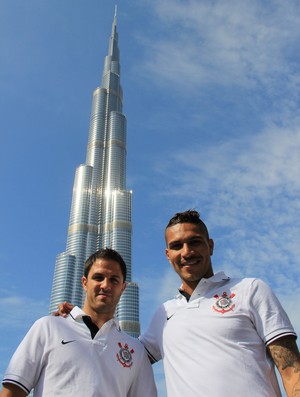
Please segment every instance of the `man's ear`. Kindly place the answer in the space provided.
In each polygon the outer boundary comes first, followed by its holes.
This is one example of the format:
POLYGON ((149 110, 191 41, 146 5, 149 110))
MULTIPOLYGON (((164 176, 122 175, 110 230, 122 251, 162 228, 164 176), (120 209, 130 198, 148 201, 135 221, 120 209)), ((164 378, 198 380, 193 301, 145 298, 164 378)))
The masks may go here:
POLYGON ((167 247, 165 250, 165 252, 166 256, 169 262, 169 252, 167 247))
POLYGON ((84 276, 82 276, 82 285, 85 292, 86 290, 87 278, 84 276))
POLYGON ((213 255, 214 245, 214 241, 211 239, 208 240, 210 251, 210 255, 212 256, 213 255))
POLYGON ((123 293, 127 286, 127 284, 125 281, 123 284, 122 293, 123 293))

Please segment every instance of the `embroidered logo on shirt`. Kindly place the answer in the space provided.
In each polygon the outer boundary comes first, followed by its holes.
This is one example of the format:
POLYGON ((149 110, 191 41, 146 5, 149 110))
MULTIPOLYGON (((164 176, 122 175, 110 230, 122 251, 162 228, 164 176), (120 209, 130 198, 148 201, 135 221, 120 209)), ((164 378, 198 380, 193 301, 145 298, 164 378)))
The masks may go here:
POLYGON ((132 354, 134 353, 134 349, 131 349, 129 348, 127 343, 126 342, 123 348, 121 341, 120 343, 119 341, 118 345, 120 348, 119 353, 117 353, 117 360, 121 363, 124 368, 129 368, 131 367, 133 363, 132 358, 132 354))
POLYGON ((229 297, 226 292, 223 292, 222 296, 217 295, 219 294, 214 295, 214 298, 218 300, 214 303, 216 304, 212 306, 213 310, 219 313, 223 314, 227 312, 231 311, 234 309, 235 305, 232 301, 232 299, 235 295, 233 292, 229 297))
POLYGON ((63 345, 76 341, 74 340, 66 341, 62 340, 61 342, 63 345))

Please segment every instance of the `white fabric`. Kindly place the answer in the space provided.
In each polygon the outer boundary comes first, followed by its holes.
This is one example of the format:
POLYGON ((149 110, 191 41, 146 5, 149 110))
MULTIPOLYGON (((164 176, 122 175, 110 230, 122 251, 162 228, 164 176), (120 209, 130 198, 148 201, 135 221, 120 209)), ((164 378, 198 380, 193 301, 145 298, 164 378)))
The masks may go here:
POLYGON ((292 325, 277 299, 267 285, 259 279, 231 279, 223 273, 219 273, 209 279, 202 279, 193 293, 189 301, 181 294, 163 304, 156 312, 145 334, 140 339, 152 357, 157 360, 163 359, 168 397, 219 397, 224 395, 250 397, 277 397, 281 395, 271 359, 267 355, 266 344, 279 337, 291 334, 295 335, 292 325))
POLYGON ((39 319, 31 328, 19 346, 11 360, 2 382, 14 383, 27 392, 34 388, 34 396, 39 397, 79 396, 90 397, 157 397, 151 365, 141 343, 120 330, 117 320, 113 319, 104 324, 92 340, 90 331, 82 320, 83 311, 75 307, 67 319, 50 316, 39 319))

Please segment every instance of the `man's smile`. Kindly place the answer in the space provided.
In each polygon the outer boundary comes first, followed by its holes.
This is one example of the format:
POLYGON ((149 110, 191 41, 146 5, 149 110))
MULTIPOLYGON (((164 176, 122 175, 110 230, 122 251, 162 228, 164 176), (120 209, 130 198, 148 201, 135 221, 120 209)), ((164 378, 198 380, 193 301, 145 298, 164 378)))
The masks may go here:
POLYGON ((198 264, 199 264, 200 260, 200 258, 192 258, 194 259, 187 260, 183 262, 181 262, 180 266, 183 267, 192 267, 198 264))

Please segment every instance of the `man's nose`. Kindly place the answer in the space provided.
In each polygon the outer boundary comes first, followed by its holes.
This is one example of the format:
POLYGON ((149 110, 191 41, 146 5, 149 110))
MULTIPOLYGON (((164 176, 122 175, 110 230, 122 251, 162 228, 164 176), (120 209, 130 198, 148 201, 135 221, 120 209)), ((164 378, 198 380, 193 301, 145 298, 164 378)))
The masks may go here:
POLYGON ((186 257, 190 256, 193 251, 192 247, 189 244, 185 243, 186 244, 183 244, 182 250, 182 254, 185 258, 186 257))
POLYGON ((110 289, 110 282, 108 278, 104 278, 101 282, 100 285, 101 289, 108 290, 110 289))

